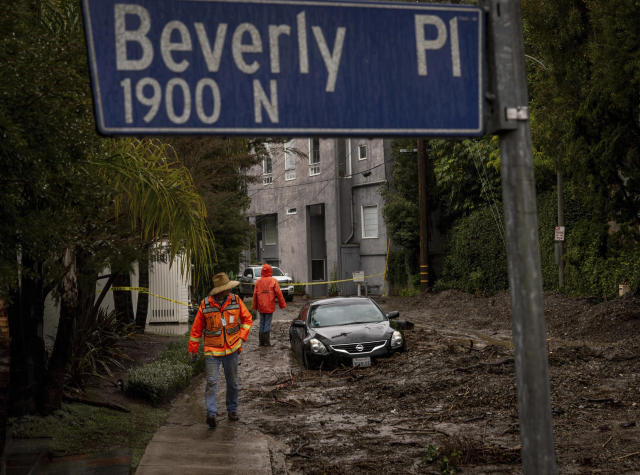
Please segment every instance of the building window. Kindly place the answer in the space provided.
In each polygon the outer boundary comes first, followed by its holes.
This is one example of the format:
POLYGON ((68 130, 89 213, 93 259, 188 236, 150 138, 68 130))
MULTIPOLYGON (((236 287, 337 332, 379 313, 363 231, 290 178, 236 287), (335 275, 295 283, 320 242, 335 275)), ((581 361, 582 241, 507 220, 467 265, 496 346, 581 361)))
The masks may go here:
POLYGON ((272 160, 270 156, 264 158, 262 163, 263 173, 263 185, 267 185, 272 183, 273 179, 272 174, 272 160))
POLYGON ((296 170, 295 155, 293 147, 293 140, 291 140, 286 143, 284 147, 285 167, 285 181, 295 180, 296 176, 296 170))
POLYGON ((295 208, 288 208, 286 212, 287 215, 293 215, 297 214, 297 209, 295 208))
POLYGON ((377 205, 372 206, 362 206, 362 238, 378 238, 378 214, 377 205))
POLYGON ((264 231, 265 245, 276 245, 276 218, 272 216, 264 219, 264 231))
POLYGON ((310 138, 309 141, 309 176, 314 176, 320 174, 320 161, 319 138, 310 138))
POLYGON ((368 158, 368 148, 366 144, 360 144, 358 147, 358 156, 359 160, 364 160, 368 158))
POLYGON ((312 259, 312 281, 319 281, 321 282, 325 280, 325 270, 324 272, 325 267, 323 259, 312 259))

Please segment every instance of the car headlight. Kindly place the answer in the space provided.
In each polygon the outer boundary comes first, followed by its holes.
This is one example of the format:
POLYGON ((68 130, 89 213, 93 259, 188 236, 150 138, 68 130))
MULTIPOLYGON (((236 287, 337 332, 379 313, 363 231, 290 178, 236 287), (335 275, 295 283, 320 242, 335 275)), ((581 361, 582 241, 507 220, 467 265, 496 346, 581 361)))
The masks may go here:
POLYGON ((328 351, 324 344, 317 339, 313 338, 309 340, 310 348, 312 353, 323 355, 328 353, 328 351))
POLYGON ((403 343, 403 337, 401 333, 401 332, 397 330, 393 332, 390 343, 391 347, 394 348, 401 347, 403 343))

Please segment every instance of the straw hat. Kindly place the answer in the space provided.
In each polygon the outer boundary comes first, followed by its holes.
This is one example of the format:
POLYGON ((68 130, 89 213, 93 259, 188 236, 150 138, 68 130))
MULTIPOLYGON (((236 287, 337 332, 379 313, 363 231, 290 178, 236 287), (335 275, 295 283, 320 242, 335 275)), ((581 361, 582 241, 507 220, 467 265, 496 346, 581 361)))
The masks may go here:
POLYGON ((229 290, 238 286, 240 281, 230 281, 226 273, 219 273, 214 275, 213 280, 214 284, 214 288, 210 291, 209 295, 212 296, 224 291, 229 290))

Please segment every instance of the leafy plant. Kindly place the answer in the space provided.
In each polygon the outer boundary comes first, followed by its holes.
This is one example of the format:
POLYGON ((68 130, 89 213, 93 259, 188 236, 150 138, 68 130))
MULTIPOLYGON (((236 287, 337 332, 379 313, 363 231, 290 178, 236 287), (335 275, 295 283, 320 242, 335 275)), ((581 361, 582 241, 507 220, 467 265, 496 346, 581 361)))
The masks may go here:
POLYGON ((154 404, 164 403, 190 384, 192 376, 204 370, 204 358, 201 354, 194 364, 192 364, 190 354, 186 351, 188 336, 183 341, 174 342, 170 343, 159 359, 151 363, 134 368, 129 371, 128 379, 125 385, 125 390, 129 395, 142 398, 154 404))
POLYGON ((441 473, 445 475, 454 475, 458 470, 458 466, 462 455, 460 451, 455 449, 451 450, 449 454, 443 453, 442 449, 436 447, 430 444, 427 449, 425 457, 425 462, 429 464, 437 464, 441 473))
POLYGON ((123 325, 117 319, 114 311, 108 312, 100 308, 94 321, 90 321, 86 318, 80 320, 75 336, 75 341, 71 363, 67 375, 67 383, 75 387, 80 387, 88 376, 112 376, 111 369, 115 367, 123 368, 123 361, 130 359, 126 353, 117 347, 116 343, 122 339, 130 336, 135 332, 134 323, 123 325))

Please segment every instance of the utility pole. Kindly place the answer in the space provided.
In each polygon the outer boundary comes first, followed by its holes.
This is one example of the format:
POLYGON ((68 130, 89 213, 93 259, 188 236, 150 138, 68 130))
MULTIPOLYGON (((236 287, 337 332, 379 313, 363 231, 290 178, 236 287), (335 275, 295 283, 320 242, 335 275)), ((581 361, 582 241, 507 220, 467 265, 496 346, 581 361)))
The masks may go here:
POLYGON ((428 166, 424 139, 418 137, 417 142, 417 160, 418 182, 419 228, 419 245, 420 287, 422 292, 427 291, 430 287, 429 260, 429 248, 428 244, 429 236, 429 211, 428 188, 428 166))
POLYGON ((487 122, 487 128, 499 134, 501 155, 501 171, 512 316, 512 324, 517 384, 523 471, 524 475, 552 475, 556 473, 551 411, 541 267, 538 234, 536 200, 530 130, 520 0, 481 0, 488 17, 487 46, 489 81, 492 93, 490 100, 491 117, 487 122))

